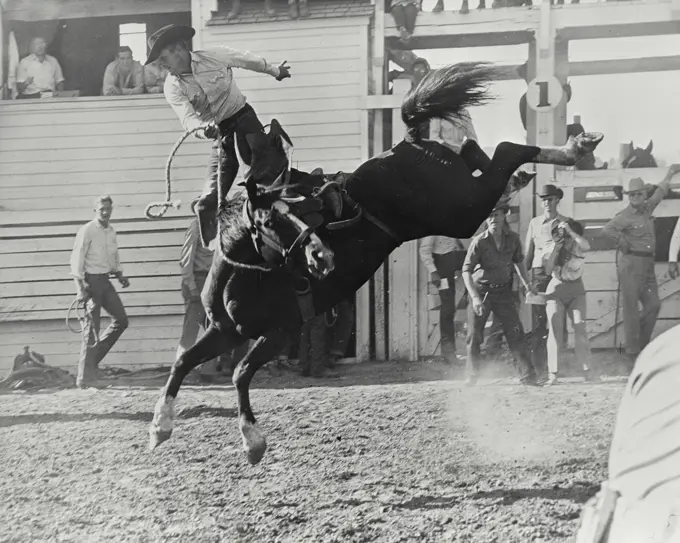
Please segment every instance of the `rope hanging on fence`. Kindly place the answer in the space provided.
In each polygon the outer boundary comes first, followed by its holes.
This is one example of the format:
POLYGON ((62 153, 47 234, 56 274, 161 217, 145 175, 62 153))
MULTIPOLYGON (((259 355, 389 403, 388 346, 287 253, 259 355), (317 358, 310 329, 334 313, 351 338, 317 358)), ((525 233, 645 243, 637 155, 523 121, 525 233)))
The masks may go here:
POLYGON ((173 159, 179 148, 186 139, 193 134, 204 129, 203 125, 192 129, 184 133, 178 140, 173 147, 167 161, 165 171, 166 193, 165 201, 161 202, 150 202, 145 209, 145 214, 148 219, 156 219, 162 217, 170 206, 179 210, 182 201, 178 199, 171 202, 171 183, 170 172, 173 159), (151 211, 156 208, 161 208, 157 213, 151 211))

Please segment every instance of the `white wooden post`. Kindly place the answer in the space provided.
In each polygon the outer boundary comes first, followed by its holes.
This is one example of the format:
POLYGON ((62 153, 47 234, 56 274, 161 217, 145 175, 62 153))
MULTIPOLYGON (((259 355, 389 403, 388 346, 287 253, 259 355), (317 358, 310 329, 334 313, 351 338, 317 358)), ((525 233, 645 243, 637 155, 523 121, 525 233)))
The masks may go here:
MULTIPOLYGON (((411 241, 404 244, 394 251, 390 257, 389 270, 389 338, 388 342, 389 350, 389 358, 393 360, 417 360, 418 350, 418 241, 411 241)), ((405 127, 401 119, 400 108, 394 108, 392 114, 392 141, 394 145, 402 140, 405 134, 405 127)), ((403 96, 411 89, 411 79, 396 79, 394 83, 393 92, 395 96, 403 96)))
MULTIPOLYGON (((372 303, 369 284, 365 283, 357 292, 355 298, 355 357, 358 362, 368 361, 371 356, 370 348, 371 338, 370 316, 372 303)), ((363 85, 365 95, 369 94, 371 86, 371 80, 374 74, 370 67, 369 51, 370 47, 370 29, 368 25, 359 29, 360 38, 363 43, 364 62, 363 85)), ((363 109, 361 118, 362 128, 362 150, 361 163, 365 162, 370 158, 369 139, 369 132, 370 113, 368 109, 363 109)))
MULTIPOLYGON (((373 35, 372 79, 373 83, 373 95, 383 95, 385 91, 386 67, 385 30, 385 21, 384 2, 378 0, 375 4, 375 13, 373 35)), ((373 300, 374 320, 375 359, 380 360, 385 360, 389 357, 386 349, 387 339, 387 309, 385 305, 385 267, 389 265, 387 263, 378 269, 373 278, 374 294, 373 300)), ((373 114, 373 155, 383 152, 384 122, 384 109, 374 109, 373 114)))

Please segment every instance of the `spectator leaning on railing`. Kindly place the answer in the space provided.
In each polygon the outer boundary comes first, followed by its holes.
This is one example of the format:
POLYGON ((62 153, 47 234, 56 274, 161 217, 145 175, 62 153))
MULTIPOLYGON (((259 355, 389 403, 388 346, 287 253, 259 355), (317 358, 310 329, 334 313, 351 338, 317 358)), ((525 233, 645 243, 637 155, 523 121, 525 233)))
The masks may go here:
POLYGON ((106 96, 142 94, 144 91, 144 75, 142 66, 139 62, 134 60, 132 52, 130 48, 126 46, 119 47, 117 59, 109 64, 106 69, 103 80, 103 87, 102 94, 106 96))

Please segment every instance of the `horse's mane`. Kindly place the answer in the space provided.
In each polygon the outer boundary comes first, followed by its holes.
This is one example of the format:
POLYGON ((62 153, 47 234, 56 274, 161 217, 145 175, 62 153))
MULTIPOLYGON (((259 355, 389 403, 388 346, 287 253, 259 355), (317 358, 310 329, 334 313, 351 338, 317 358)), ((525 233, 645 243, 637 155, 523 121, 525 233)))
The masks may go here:
POLYGON ((222 247, 225 248, 241 243, 244 239, 249 239, 250 234, 246 223, 242 215, 242 211, 246 196, 241 193, 221 205, 218 214, 218 222, 220 226, 220 232, 222 247))

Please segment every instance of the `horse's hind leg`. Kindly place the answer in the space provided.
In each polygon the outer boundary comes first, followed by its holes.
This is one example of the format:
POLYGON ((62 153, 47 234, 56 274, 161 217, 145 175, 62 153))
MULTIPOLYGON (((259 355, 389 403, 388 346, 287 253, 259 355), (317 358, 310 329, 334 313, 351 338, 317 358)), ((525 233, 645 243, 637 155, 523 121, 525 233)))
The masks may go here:
POLYGON ((503 142, 497 146, 492 162, 498 159, 505 169, 514 167, 513 171, 523 164, 530 162, 566 166, 573 166, 579 161, 594 151, 604 136, 599 133, 583 133, 571 138, 571 135, 564 146, 547 146, 543 147, 517 144, 508 142, 503 142))
POLYGON ((244 340, 233 328, 229 329, 225 333, 217 329, 215 325, 211 324, 202 337, 189 349, 181 355, 173 365, 167 382, 155 407, 154 416, 149 428, 150 441, 149 445, 152 450, 171 436, 174 422, 174 403, 179 390, 184 379, 193 368, 212 359, 228 350, 241 344, 244 340))
POLYGON ((276 329, 269 332, 257 340, 244 358, 235 369, 232 380, 237 390, 238 400, 239 428, 242 436, 243 446, 250 464, 254 465, 260 462, 266 450, 266 441, 263 433, 258 426, 250 405, 249 392, 250 383, 256 371, 280 351, 286 343, 287 333, 281 329, 276 329))

